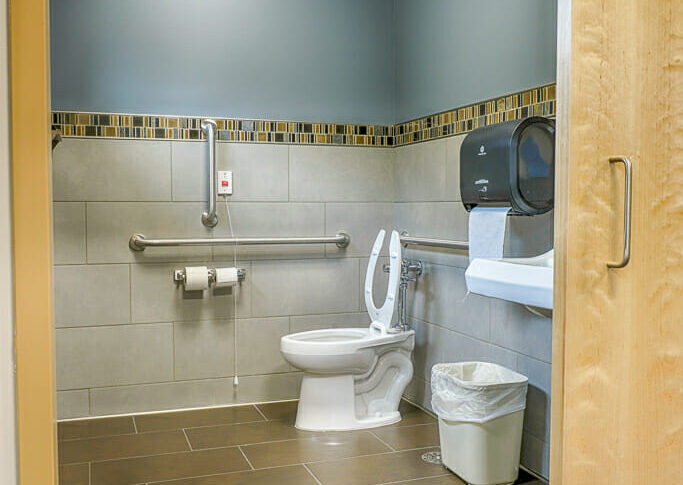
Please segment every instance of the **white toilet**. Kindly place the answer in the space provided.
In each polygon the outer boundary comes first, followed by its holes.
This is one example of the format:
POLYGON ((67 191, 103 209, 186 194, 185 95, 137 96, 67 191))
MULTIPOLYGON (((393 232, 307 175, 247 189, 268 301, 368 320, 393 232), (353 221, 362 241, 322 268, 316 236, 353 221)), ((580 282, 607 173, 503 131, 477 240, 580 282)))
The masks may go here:
POLYGON ((295 427, 305 430, 318 431, 349 430, 376 427, 400 421, 401 417, 398 408, 401 397, 413 374, 411 355, 414 345, 414 331, 391 331, 391 322, 400 274, 401 258, 401 247, 398 233, 393 230, 390 245, 390 275, 386 300, 380 309, 375 307, 372 292, 375 269, 384 239, 385 231, 381 229, 372 249, 365 280, 365 303, 372 322, 368 329, 358 328, 330 329, 302 332, 281 337, 281 351, 285 359, 292 365, 304 371, 295 427))

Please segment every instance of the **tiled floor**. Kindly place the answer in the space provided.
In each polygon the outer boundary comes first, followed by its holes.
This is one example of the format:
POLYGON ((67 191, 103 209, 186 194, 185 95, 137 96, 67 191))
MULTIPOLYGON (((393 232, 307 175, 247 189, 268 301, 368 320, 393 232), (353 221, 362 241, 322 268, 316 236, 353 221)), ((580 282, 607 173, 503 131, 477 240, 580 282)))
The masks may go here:
MULTIPOLYGON (((296 412, 296 401, 145 415, 127 416, 65 422, 59 424, 60 485, 164 484, 169 485, 361 485, 405 483, 411 485, 464 484, 440 465, 426 463, 420 458, 423 453, 438 448, 438 431, 434 418, 405 402, 401 406, 403 420, 397 424, 365 431, 322 433, 298 431, 293 425, 296 412)), ((525 474, 518 483, 541 484, 525 474)))

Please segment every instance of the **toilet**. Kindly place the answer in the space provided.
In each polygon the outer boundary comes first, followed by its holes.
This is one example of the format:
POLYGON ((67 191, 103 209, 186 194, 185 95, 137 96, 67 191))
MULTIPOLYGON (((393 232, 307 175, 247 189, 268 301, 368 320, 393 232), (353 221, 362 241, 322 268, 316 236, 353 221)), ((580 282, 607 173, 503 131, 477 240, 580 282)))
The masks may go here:
POLYGON ((413 374, 411 355, 414 345, 414 331, 395 331, 390 328, 401 268, 401 248, 399 235, 396 231, 392 232, 390 244, 390 274, 386 300, 380 308, 375 307, 372 290, 376 265, 384 241, 385 231, 381 229, 373 246, 365 278, 365 303, 372 322, 367 329, 359 328, 326 329, 296 333, 282 337, 280 346, 283 357, 292 365, 304 371, 295 427, 302 430, 317 431, 350 430, 377 427, 400 421, 401 417, 398 408, 401 397, 413 374))

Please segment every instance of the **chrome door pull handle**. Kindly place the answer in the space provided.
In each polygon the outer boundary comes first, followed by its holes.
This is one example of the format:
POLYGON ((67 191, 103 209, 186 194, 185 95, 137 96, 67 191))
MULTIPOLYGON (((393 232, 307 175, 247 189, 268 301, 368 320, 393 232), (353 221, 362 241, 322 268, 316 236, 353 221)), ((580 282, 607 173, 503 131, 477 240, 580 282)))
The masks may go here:
POLYGON ((619 162, 624 164, 625 172, 625 184, 624 207, 624 223, 623 246, 623 255, 621 261, 617 262, 607 262, 607 268, 623 268, 629 263, 630 259, 631 225, 632 188, 632 166, 630 160, 625 157, 613 157, 609 159, 610 164, 619 162))

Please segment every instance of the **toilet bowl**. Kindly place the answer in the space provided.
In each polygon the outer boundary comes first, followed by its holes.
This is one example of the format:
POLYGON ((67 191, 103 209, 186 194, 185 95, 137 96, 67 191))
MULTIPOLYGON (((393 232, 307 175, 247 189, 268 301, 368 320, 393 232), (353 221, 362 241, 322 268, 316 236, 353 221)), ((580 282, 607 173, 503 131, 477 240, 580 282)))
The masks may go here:
POLYGON ((315 330, 287 335, 281 338, 281 351, 287 362, 304 371, 296 420, 296 428, 313 431, 352 430, 375 427, 398 422, 401 418, 398 408, 401 397, 413 374, 411 355, 414 345, 414 331, 392 331, 391 324, 397 287, 400 275, 401 249, 398 232, 392 231, 390 246, 390 274, 386 300, 380 309, 375 306, 372 293, 375 270, 386 232, 381 229, 374 243, 365 278, 365 303, 372 322, 368 328, 350 328, 315 330))

